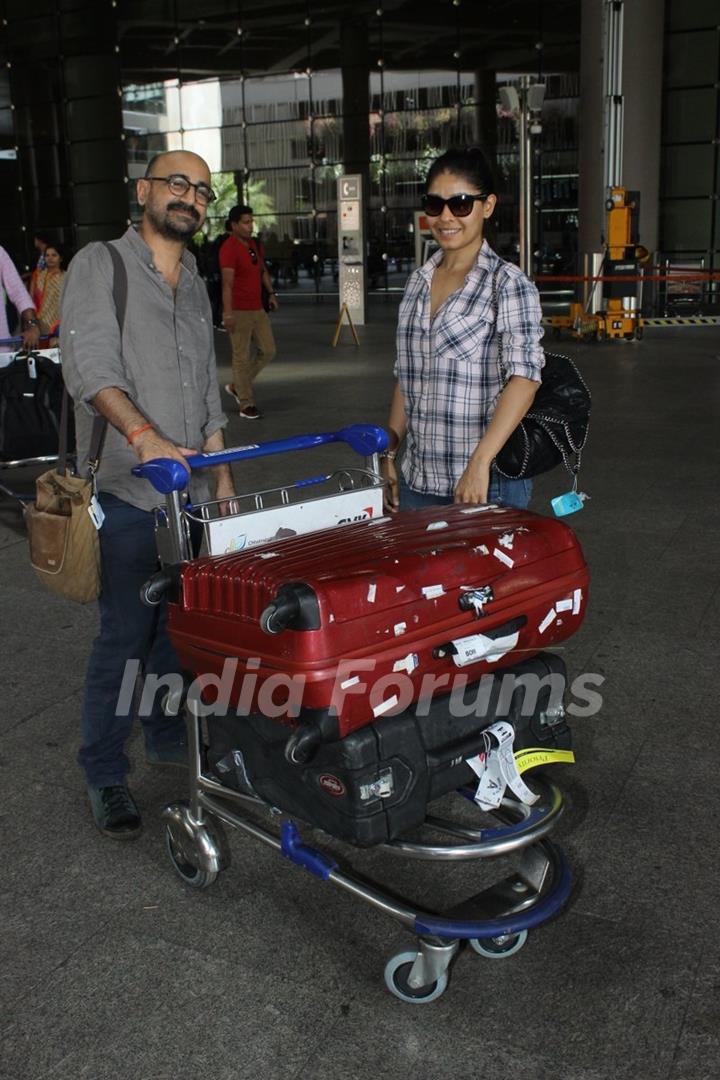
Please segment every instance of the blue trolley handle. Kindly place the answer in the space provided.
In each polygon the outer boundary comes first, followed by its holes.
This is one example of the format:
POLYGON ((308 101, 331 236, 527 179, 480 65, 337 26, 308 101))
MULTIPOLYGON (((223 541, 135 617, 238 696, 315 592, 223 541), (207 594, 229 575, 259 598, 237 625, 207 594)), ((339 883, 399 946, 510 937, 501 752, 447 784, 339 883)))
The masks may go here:
MULTIPOLYGON (((238 448, 194 455, 185 459, 190 469, 199 469, 276 454, 307 449, 330 443, 344 442, 360 455, 369 457, 386 449, 389 441, 387 433, 376 425, 354 424, 334 432, 301 435, 238 448)), ((159 458, 132 467, 132 475, 148 480, 161 495, 183 490, 187 486, 188 473, 181 463, 174 459, 159 458)))

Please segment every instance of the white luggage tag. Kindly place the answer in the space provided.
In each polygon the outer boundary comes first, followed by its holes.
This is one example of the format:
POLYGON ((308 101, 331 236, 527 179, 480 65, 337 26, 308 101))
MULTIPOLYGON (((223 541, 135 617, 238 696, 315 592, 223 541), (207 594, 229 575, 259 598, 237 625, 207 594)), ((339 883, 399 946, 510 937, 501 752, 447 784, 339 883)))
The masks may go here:
POLYGON ((99 530, 103 524, 105 515, 95 495, 93 495, 87 508, 87 511, 96 529, 99 530))
POLYGON ((519 631, 497 638, 492 638, 486 635, 478 634, 452 640, 455 651, 452 655, 453 663, 458 667, 463 667, 482 660, 494 663, 517 646, 519 638, 519 631))
MULTIPOLYGON (((99 531, 102 526, 105 519, 105 514, 97 498, 95 490, 93 490, 93 494, 88 504, 87 511, 97 531, 99 531)), ((96 483, 93 477, 93 489, 96 483)))
POLYGON ((493 810, 500 806, 507 786, 524 804, 531 805, 539 799, 523 781, 517 768, 513 752, 514 730, 511 724, 505 721, 498 721, 483 732, 486 748, 486 752, 466 761, 480 778, 474 799, 483 810, 493 810), (497 747, 491 745, 491 735, 497 743, 497 747))

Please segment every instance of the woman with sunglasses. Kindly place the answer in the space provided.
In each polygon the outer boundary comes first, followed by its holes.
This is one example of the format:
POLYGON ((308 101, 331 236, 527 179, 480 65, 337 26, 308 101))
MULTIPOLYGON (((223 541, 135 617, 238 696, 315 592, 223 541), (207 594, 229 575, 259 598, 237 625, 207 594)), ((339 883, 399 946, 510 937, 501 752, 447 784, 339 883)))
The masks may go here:
POLYGON ((501 500, 506 504, 525 509, 532 494, 531 480, 506 480, 493 467, 494 458, 530 407, 540 383, 544 355, 539 343, 542 334, 540 301, 535 287, 515 265, 503 262, 484 240, 484 228, 497 203, 491 172, 480 150, 450 150, 435 161, 429 172, 422 207, 439 248, 426 263, 410 276, 400 308, 397 335, 396 382, 389 415, 390 447, 381 461, 387 482, 386 509, 393 511, 454 502, 472 504, 501 500), (502 371, 498 359, 498 334, 503 334, 502 371), (401 474, 394 460, 404 442, 401 474))

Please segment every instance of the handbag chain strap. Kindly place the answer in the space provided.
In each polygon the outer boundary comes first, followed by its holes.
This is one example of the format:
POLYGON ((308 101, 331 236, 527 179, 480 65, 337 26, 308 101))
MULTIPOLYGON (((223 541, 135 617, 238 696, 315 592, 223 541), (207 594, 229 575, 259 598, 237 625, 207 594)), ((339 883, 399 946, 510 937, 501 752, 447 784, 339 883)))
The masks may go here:
POLYGON ((497 347, 498 351, 497 356, 498 367, 502 384, 505 386, 507 381, 504 363, 503 342, 503 336, 499 329, 497 324, 498 320, 499 302, 498 293, 498 278, 503 265, 502 261, 500 261, 493 272, 491 283, 491 307, 493 312, 495 323, 495 332, 497 339, 497 347))

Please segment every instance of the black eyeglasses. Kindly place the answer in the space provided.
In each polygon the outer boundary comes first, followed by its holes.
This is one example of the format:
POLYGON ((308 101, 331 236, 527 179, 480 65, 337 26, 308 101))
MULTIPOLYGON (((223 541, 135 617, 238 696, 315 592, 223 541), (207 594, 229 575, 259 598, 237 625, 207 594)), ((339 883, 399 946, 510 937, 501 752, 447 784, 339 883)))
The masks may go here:
POLYGON ((145 179, 151 182, 156 181, 161 181, 166 183, 172 194, 179 196, 185 195, 191 187, 195 189, 197 200, 206 206, 216 200, 216 195, 210 186, 202 182, 198 183, 191 182, 188 177, 181 174, 173 174, 166 177, 146 176, 145 179))
POLYGON ((434 194, 425 195, 422 200, 422 209, 428 217, 437 217, 441 215, 446 205, 454 217, 464 217, 469 216, 476 201, 485 201, 489 195, 473 195, 462 193, 446 199, 434 194))

